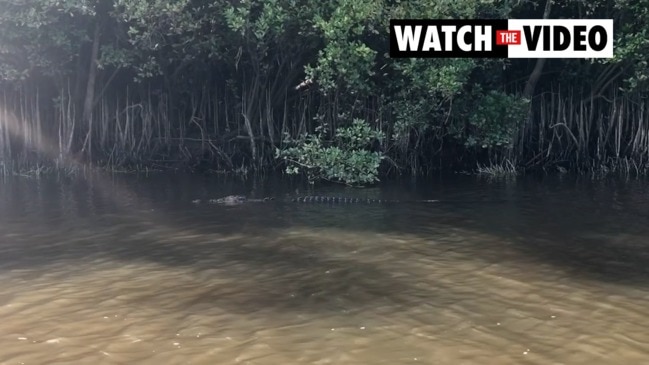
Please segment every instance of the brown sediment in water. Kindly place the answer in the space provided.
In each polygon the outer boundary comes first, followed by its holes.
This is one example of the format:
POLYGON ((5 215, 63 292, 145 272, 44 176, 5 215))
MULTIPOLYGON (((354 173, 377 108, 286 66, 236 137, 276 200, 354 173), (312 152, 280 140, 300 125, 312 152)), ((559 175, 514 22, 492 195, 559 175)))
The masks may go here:
POLYGON ((536 219, 564 199, 521 201, 512 206, 473 206, 472 210, 420 207, 403 210, 393 207, 369 207, 359 219, 347 208, 283 210, 271 205, 264 209, 201 210, 194 206, 147 214, 137 210, 118 212, 99 207, 91 214, 83 213, 86 200, 75 198, 72 210, 62 215, 48 215, 47 201, 33 201, 35 195, 26 195, 21 214, 8 195, 0 196, 0 299, 0 360, 9 363, 45 363, 230 364, 387 364, 420 363, 465 364, 642 363, 647 357, 647 293, 640 264, 624 256, 636 250, 635 260, 643 259, 645 227, 626 216, 610 217, 612 227, 627 227, 625 232, 574 233, 580 222, 591 227, 595 216, 570 214, 546 226, 536 219), (488 224, 504 219, 510 224, 498 231, 488 224), (580 244, 590 247, 589 253, 575 249, 580 244), (609 269, 601 278, 594 269, 609 269), (619 281, 625 272, 629 281, 619 281))

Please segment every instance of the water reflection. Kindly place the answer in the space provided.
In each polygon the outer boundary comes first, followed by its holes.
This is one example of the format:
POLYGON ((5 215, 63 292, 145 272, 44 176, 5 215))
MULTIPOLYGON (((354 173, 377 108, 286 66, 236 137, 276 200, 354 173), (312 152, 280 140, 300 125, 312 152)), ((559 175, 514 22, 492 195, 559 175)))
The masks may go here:
POLYGON ((349 192, 337 187, 322 188, 318 194, 353 194, 394 199, 442 199, 441 204, 353 205, 338 206, 273 203, 225 207, 191 204, 191 200, 252 191, 260 196, 293 194, 305 187, 269 180, 265 184, 181 175, 54 180, 6 180, 0 189, 0 317, 3 324, 0 339, 0 363, 140 363, 359 364, 432 363, 453 364, 641 363, 649 354, 646 346, 648 264, 646 245, 648 202, 645 185, 639 182, 531 180, 492 182, 464 178, 385 184, 383 188, 349 192))

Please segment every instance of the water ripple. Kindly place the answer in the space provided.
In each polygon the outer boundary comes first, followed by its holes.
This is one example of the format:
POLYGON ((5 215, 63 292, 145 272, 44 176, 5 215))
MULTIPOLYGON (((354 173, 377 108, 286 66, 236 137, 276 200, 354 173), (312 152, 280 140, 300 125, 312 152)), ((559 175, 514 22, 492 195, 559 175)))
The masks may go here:
MULTIPOLYGON (((219 193, 190 178, 185 189, 172 189, 178 178, 97 186, 81 182, 23 182, 0 187, 0 363, 201 364, 228 363, 261 364, 454 364, 643 363, 649 357, 647 291, 646 222, 640 213, 646 212, 642 186, 582 186, 578 184, 552 189, 524 181, 515 185, 438 185, 449 201, 439 206, 409 205, 385 206, 293 206, 283 203, 227 208, 194 206, 189 191, 219 193)), ((419 194, 430 199, 430 191, 419 194)))

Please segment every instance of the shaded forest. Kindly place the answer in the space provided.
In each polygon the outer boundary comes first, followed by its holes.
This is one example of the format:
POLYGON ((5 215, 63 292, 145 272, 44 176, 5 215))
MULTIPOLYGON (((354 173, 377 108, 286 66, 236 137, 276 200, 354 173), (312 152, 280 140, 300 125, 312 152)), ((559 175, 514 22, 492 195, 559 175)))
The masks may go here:
POLYGON ((649 0, 480 1, 476 0, 332 0, 0 0, 0 161, 3 173, 73 170, 90 165, 114 170, 179 169, 241 173, 271 169, 306 175, 311 179, 363 185, 392 174, 427 174, 437 171, 470 171, 500 176, 536 170, 587 173, 597 177, 613 173, 642 176, 649 173, 649 110, 646 102, 649 52, 649 0), (390 18, 472 19, 533 18, 607 18, 615 21, 615 58, 598 60, 567 59, 390 59, 388 32, 390 18))

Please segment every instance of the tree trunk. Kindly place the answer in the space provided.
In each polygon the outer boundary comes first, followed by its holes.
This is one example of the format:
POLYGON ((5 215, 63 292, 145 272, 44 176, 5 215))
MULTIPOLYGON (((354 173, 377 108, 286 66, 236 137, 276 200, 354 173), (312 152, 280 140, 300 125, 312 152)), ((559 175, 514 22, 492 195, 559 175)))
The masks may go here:
MULTIPOLYGON (((524 89, 523 96, 529 99, 533 96, 536 85, 542 73, 543 69, 546 60, 547 59, 543 58, 538 59, 534 68, 526 84, 524 89)), ((543 16, 543 19, 548 19, 550 12, 551 8, 552 0, 547 0, 543 16)))
POLYGON ((88 155, 91 160, 92 156, 92 111, 94 103, 94 97, 97 74, 97 64, 99 53, 100 35, 101 23, 99 18, 97 21, 94 34, 89 67, 88 77, 84 102, 82 118, 84 122, 88 123, 88 130, 82 151, 83 153, 87 147, 88 149, 88 155))

